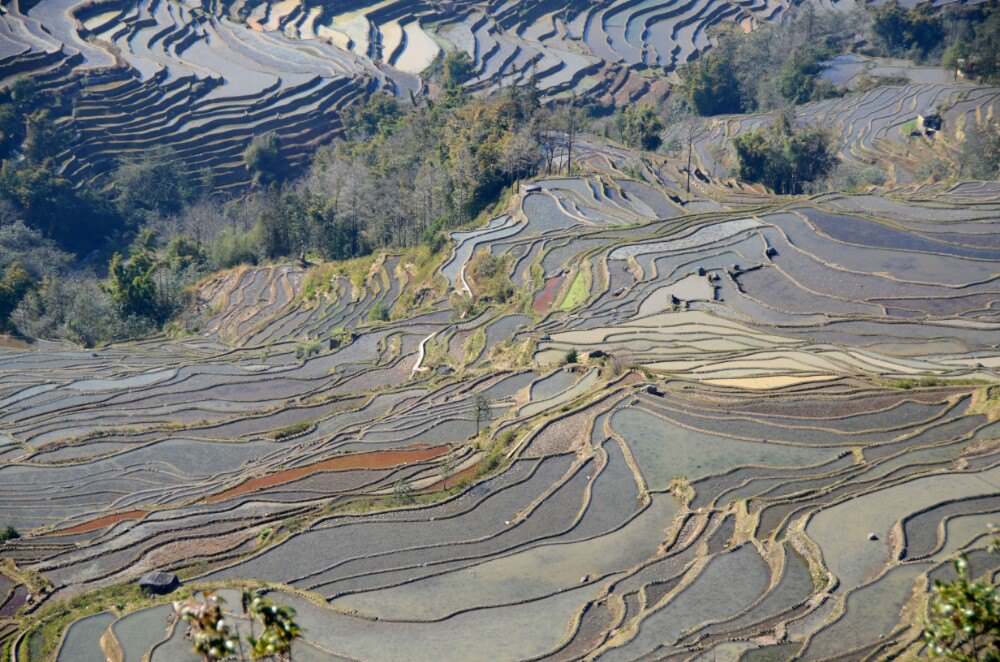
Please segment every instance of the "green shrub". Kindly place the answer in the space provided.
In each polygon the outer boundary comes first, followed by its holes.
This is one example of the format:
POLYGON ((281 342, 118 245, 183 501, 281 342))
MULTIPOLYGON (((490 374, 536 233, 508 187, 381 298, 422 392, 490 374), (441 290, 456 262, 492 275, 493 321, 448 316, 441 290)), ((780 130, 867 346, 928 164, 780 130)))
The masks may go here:
POLYGON ((214 265, 221 269, 225 269, 241 264, 255 264, 257 260, 256 248, 258 241, 259 232, 256 228, 248 232, 243 232, 230 228, 225 228, 208 244, 208 252, 209 258, 214 265))
POLYGON ((967 13, 972 14, 971 20, 960 26, 959 32, 963 35, 945 49, 941 63, 943 67, 953 71, 958 68, 959 60, 964 60, 962 67, 963 73, 977 77, 987 84, 994 84, 1000 81, 1000 58, 996 57, 1000 49, 1000 6, 995 2, 987 2, 977 6, 974 10, 970 7, 966 8, 967 13))
POLYGON ((397 505, 408 505, 415 502, 415 498, 413 492, 413 488, 407 479, 401 479, 394 484, 393 495, 392 501, 397 505))
POLYGON ((493 471, 501 465, 501 455, 497 452, 491 452, 482 459, 478 473, 480 475, 484 475, 493 471))
POLYGON ((122 217, 135 226, 149 219, 164 218, 180 214, 188 204, 194 201, 198 193, 196 183, 185 169, 179 156, 169 147, 159 146, 136 155, 123 157, 119 166, 112 175, 115 206, 122 217))
POLYGON ((0 332, 10 331, 9 319, 11 314, 22 300, 34 286, 31 276, 18 262, 7 266, 0 279, 0 332))
POLYGON ((821 62, 834 54, 825 49, 807 45, 794 51, 784 63, 778 74, 776 81, 780 94, 788 101, 795 104, 799 104, 814 100, 818 100, 835 94, 832 86, 824 84, 817 79, 823 68, 821 62))
POLYGON ((346 331, 341 327, 337 327, 330 331, 329 345, 331 350, 338 349, 351 343, 354 339, 354 334, 350 331, 346 331))
POLYGON ((302 421, 290 424, 276 430, 271 434, 271 438, 275 441, 279 441, 290 438, 295 437, 310 431, 315 427, 315 423, 310 420, 304 420, 302 421))
POLYGON ((300 360, 308 358, 317 355, 321 351, 322 343, 318 340, 311 340, 299 344, 296 348, 296 358, 300 360))
POLYGON ((471 284, 475 300, 480 301, 500 303, 507 303, 515 294, 515 289, 509 275, 511 264, 509 257, 500 257, 492 255, 488 250, 483 249, 476 252, 469 264, 468 272, 471 276, 471 284))
POLYGON ((281 143, 280 138, 274 131, 261 136, 255 136, 250 144, 243 153, 243 163, 257 185, 266 185, 279 181, 283 178, 287 165, 281 150, 281 143))
POLYGON ((682 78, 685 97, 688 103, 699 115, 706 116, 743 112, 749 109, 741 95, 739 73, 737 69, 736 41, 730 38, 721 40, 719 45, 698 59, 681 68, 680 73, 682 78))
POLYGON ((390 317, 389 310, 380 302, 371 309, 368 316, 370 321, 375 322, 384 322, 389 321, 390 317))
POLYGON ((469 79, 474 74, 474 63, 472 59, 466 52, 459 50, 453 50, 447 54, 444 58, 442 66, 442 83, 445 88, 457 88, 469 79))
POLYGON ((159 315, 157 284, 154 275, 158 265, 150 252, 144 248, 126 259, 117 251, 110 262, 108 283, 102 287, 122 309, 125 314, 147 319, 156 319, 159 315))

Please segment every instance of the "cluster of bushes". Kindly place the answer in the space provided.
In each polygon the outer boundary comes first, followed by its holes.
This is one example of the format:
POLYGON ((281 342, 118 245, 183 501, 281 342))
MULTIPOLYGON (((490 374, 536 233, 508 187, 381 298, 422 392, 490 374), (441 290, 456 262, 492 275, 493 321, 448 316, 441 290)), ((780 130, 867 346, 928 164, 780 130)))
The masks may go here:
POLYGON ((424 241, 444 241, 436 236, 443 229, 468 222, 494 201, 505 186, 534 173, 541 159, 537 94, 528 88, 507 90, 487 100, 474 100, 456 89, 449 89, 437 102, 413 105, 379 92, 347 113, 344 120, 347 139, 320 150, 306 178, 283 192, 290 235, 283 243, 267 247, 271 253, 292 252, 309 244, 309 226, 335 227, 319 245, 328 258, 359 256, 380 245, 412 246, 424 241))
MULTIPOLYGON (((179 207, 156 206, 145 200, 132 200, 120 192, 119 200, 143 217, 137 225, 155 225, 162 237, 182 236, 202 247, 210 263, 216 268, 291 257, 315 256, 325 260, 350 259, 384 246, 412 246, 425 241, 444 245, 443 228, 467 222, 495 199, 499 191, 517 177, 532 174, 541 158, 540 147, 527 127, 538 107, 536 97, 512 91, 487 100, 474 100, 453 89, 436 103, 411 104, 377 92, 348 111, 343 117, 346 139, 319 149, 311 167, 299 178, 292 181, 282 160, 280 141, 270 134, 256 138, 243 155, 255 188, 232 201, 209 196, 178 167, 162 188, 179 207)), ((146 154, 138 163, 124 164, 115 178, 115 189, 130 190, 129 184, 140 172, 143 179, 158 181, 162 165, 170 163, 169 153, 146 154)))
POLYGON ((969 123, 965 129, 965 137, 957 160, 959 168, 958 176, 982 180, 1000 180, 1000 123, 988 118, 983 123, 969 123))
POLYGON ((185 247, 183 242, 173 240, 162 250, 156 250, 154 236, 146 231, 123 253, 117 252, 112 256, 105 279, 99 279, 92 270, 70 272, 62 270, 30 284, 8 317, 8 330, 33 338, 64 338, 88 347, 151 334, 187 304, 190 286, 210 269, 206 260, 188 261, 177 254, 185 247))
POLYGON ((127 248, 125 255, 113 254, 116 247, 127 246, 142 227, 182 212, 205 186, 187 176, 168 150, 157 149, 137 159, 124 159, 104 187, 76 187, 59 175, 60 159, 73 140, 70 123, 53 121, 53 110, 66 104, 59 90, 46 89, 30 78, 18 78, 0 92, 0 332, 71 339, 87 346, 148 333, 174 312, 185 297, 183 289, 192 279, 164 262, 148 246, 127 248), (100 282, 107 273, 108 283, 100 282))
MULTIPOLYGON (((582 108, 574 99, 552 107, 542 107, 535 84, 503 89, 486 98, 471 98, 459 86, 472 69, 467 55, 451 54, 436 66, 444 91, 434 99, 404 101, 383 92, 375 92, 343 114, 344 138, 317 150, 312 166, 301 178, 259 193, 265 207, 247 242, 258 256, 268 259, 312 253, 326 259, 345 259, 363 255, 383 246, 408 247, 425 244, 436 254, 447 244, 445 230, 470 222, 494 204, 506 188, 519 179, 535 175, 543 162, 551 172, 561 149, 571 162, 573 144, 584 123, 582 108)), ((273 146, 262 144, 248 149, 247 162, 271 161, 257 156, 273 150, 273 146)))
MULTIPOLYGON (((86 347, 151 333, 188 302, 188 286, 215 267, 201 243, 176 235, 163 243, 157 241, 157 231, 165 219, 189 212, 198 192, 198 185, 186 176, 168 150, 157 149, 137 159, 124 160, 113 176, 111 191, 101 202, 109 217, 118 218, 117 240, 99 237, 102 249, 89 251, 83 259, 76 258, 70 250, 83 251, 99 230, 86 225, 92 220, 82 213, 75 220, 78 226, 64 231, 32 221, 36 209, 0 186, 0 331, 32 337, 66 338, 86 347), (112 251, 114 244, 131 235, 135 239, 119 251, 112 251)), ((5 172, 26 173, 30 168, 21 159, 20 166, 4 160, 5 172)))
POLYGON ((915 172, 918 181, 939 181, 953 179, 990 181, 1000 179, 1000 124, 988 117, 983 122, 976 122, 973 117, 962 129, 963 137, 957 144, 957 149, 952 159, 936 158, 925 160, 915 172))
POLYGON ((882 186, 888 179, 888 173, 882 168, 875 166, 866 166, 847 161, 839 161, 831 170, 826 179, 811 184, 806 187, 808 192, 821 192, 825 190, 846 191, 846 192, 864 190, 872 186, 882 186))

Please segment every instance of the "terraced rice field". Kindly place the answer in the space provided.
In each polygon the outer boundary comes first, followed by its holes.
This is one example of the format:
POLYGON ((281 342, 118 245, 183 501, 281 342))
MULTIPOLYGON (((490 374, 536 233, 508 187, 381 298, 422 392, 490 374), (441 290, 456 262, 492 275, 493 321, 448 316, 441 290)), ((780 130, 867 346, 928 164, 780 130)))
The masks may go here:
POLYGON ((64 157, 61 173, 76 183, 88 182, 116 165, 118 158, 160 145, 170 145, 192 170, 212 169, 218 174, 220 187, 244 183, 247 177, 240 155, 252 137, 274 131, 283 137, 293 164, 305 161, 312 148, 339 131, 338 112, 368 86, 385 85, 395 88, 415 85, 409 74, 392 70, 388 75, 375 64, 314 39, 307 43, 274 23, 263 27, 251 17, 242 22, 227 7, 153 0, 137 3, 44 0, 10 5, 1 17, 4 58, 0 62, 0 83, 8 83, 17 75, 30 74, 46 84, 67 91, 62 120, 75 136, 64 157))
MULTIPOLYGON (((908 193, 780 199, 708 178, 680 196, 680 172, 669 161, 646 161, 641 182, 623 177, 629 154, 593 141, 581 147, 586 176, 547 179, 525 188, 507 213, 480 230, 455 233, 453 254, 439 267, 440 298, 413 314, 399 304, 414 284, 400 255, 379 255, 362 287, 336 276, 311 300, 300 295, 305 273, 291 265, 233 270, 205 283, 188 324, 198 334, 115 345, 93 352, 55 345, 0 349, 0 512, 24 536, 0 548, 0 636, 42 649, 18 615, 39 604, 38 577, 47 601, 100 592, 152 570, 175 570, 189 587, 251 585, 296 608, 305 631, 295 659, 787 659, 878 658, 919 647, 919 610, 930 579, 945 573, 952 555, 967 550, 979 576, 995 573, 998 560, 985 552, 987 525, 1000 522, 1000 319, 1000 195, 992 183, 922 188, 908 193), (465 273, 474 251, 505 255, 522 303, 459 320, 449 310, 449 294, 468 291, 465 273), (395 312, 392 322, 371 323, 367 313, 377 304, 395 312), (476 421, 474 395, 487 395, 489 414, 476 421)), ((52 650, 58 660, 89 660, 119 649, 126 659, 193 660, 185 628, 163 604, 128 613, 112 608, 75 620, 52 650)), ((396 16, 404 36, 420 26, 396 16)), ((274 17, 254 10, 261 26, 274 17)), ((623 21, 620 40, 635 32, 623 21)))

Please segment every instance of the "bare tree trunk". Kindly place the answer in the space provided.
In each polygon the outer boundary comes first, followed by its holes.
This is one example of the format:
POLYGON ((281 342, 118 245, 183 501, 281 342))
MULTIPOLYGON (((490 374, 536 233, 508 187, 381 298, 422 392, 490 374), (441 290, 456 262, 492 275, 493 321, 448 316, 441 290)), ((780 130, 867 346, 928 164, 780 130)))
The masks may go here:
POLYGON ((693 136, 689 133, 688 151, 686 181, 686 190, 688 198, 690 198, 691 182, 692 153, 693 136))
POLYGON ((568 134, 567 147, 567 157, 566 174, 571 176, 572 168, 572 157, 573 141, 574 139, 572 134, 568 134))

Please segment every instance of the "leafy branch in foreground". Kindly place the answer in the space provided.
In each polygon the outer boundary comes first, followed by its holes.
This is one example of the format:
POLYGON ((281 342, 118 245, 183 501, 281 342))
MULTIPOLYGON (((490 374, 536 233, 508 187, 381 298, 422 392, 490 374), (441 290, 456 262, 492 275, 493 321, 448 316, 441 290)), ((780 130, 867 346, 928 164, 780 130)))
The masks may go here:
POLYGON ((226 602, 220 597, 206 590, 204 602, 195 600, 174 603, 175 610, 182 619, 191 625, 193 629, 194 650, 201 655, 206 662, 225 659, 239 650, 242 659, 242 652, 238 635, 233 635, 223 616, 222 607, 226 602))
MULTIPOLYGON (((953 581, 935 580, 930 603, 930 613, 924 631, 924 639, 931 655, 964 662, 1000 661, 1000 594, 995 586, 988 580, 973 581, 970 577, 969 562, 964 554, 953 562, 958 578, 953 581)), ((997 533, 993 532, 995 542, 991 549, 997 551, 997 533)))
POLYGON ((271 600, 258 596, 252 599, 249 605, 250 613, 261 623, 263 630, 259 637, 248 636, 248 640, 251 646, 251 655, 254 660, 269 659, 274 658, 291 661, 291 648, 293 641, 301 635, 301 629, 294 619, 296 614, 295 610, 289 607, 273 604, 271 600))
MULTIPOLYGON (((292 656, 291 650, 292 644, 301 634, 302 630, 294 620, 296 613, 292 608, 275 604, 267 598, 244 591, 241 600, 244 615, 251 617, 250 630, 247 639, 250 645, 249 655, 251 660, 275 660, 291 662, 292 656), (253 620, 258 621, 262 629, 259 636, 254 636, 253 620)), ((190 625, 193 631, 194 651, 200 654, 206 662, 210 662, 237 657, 242 661, 246 660, 238 629, 229 625, 223 612, 224 599, 210 591, 206 591, 204 601, 192 600, 173 602, 174 607, 179 616, 190 625)))

